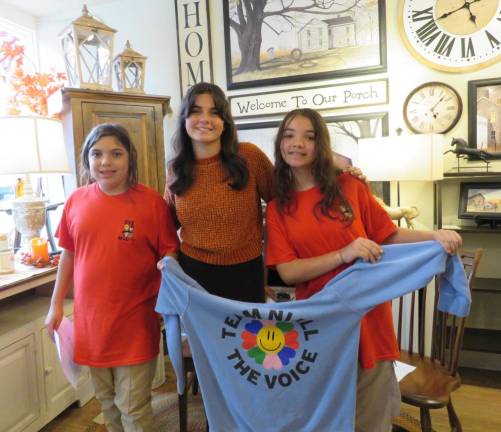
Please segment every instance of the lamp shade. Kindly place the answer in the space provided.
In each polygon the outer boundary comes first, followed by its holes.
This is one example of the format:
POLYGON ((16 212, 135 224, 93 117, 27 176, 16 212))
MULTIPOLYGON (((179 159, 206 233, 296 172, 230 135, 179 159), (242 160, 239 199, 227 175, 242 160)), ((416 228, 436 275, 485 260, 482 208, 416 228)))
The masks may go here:
POLYGON ((0 174, 22 174, 45 173, 57 173, 62 174, 71 172, 67 157, 63 135, 62 123, 58 120, 52 118, 25 116, 9 116, 0 118, 0 141, 2 149, 2 155, 0 159, 0 174))
POLYGON ((431 181, 443 179, 443 155, 444 137, 440 134, 419 134, 406 136, 370 138, 358 140, 358 166, 370 181, 431 181))

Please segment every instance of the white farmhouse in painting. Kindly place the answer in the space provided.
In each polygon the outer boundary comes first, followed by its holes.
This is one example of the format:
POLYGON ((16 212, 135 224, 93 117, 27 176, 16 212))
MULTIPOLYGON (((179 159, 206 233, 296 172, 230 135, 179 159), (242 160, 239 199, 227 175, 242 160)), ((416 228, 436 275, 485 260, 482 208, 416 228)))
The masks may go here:
POLYGON ((343 16, 325 20, 321 20, 314 18, 309 21, 297 31, 298 43, 298 47, 303 53, 330 49, 348 47, 356 45, 356 28, 354 19, 350 16, 343 16))
POLYGON ((297 33, 298 41, 298 47, 303 53, 308 52, 324 50, 328 49, 328 38, 327 27, 324 21, 314 18, 307 22, 304 26, 299 29, 297 33))
POLYGON ((349 47, 357 45, 356 34, 356 28, 354 19, 350 16, 344 16, 338 17, 332 19, 324 20, 328 27, 328 31, 329 49, 338 48, 349 47))

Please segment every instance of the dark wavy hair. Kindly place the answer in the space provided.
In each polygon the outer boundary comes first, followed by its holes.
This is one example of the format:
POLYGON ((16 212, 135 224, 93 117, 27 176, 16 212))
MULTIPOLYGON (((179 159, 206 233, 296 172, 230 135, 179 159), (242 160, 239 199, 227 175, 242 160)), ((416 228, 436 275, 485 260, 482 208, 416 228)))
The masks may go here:
POLYGON ((128 153, 129 158, 127 183, 130 188, 138 184, 138 174, 137 151, 126 129, 121 124, 105 123, 96 126, 90 131, 86 138, 80 154, 80 164, 79 168, 81 184, 85 185, 93 183, 95 180, 90 176, 89 155, 91 149, 101 138, 109 136, 115 137, 122 145, 128 153))
POLYGON ((236 129, 230 110, 230 106, 222 89, 216 85, 209 83, 197 83, 190 88, 182 101, 175 134, 172 140, 175 155, 168 165, 168 189, 176 195, 181 195, 189 189, 193 182, 196 162, 192 142, 186 130, 185 121, 191 114, 197 95, 208 94, 212 97, 218 114, 225 124, 221 137, 221 149, 220 156, 226 175, 225 179, 233 190, 241 190, 248 184, 249 173, 246 160, 238 154, 238 143, 236 129))
POLYGON ((311 169, 315 183, 319 188, 323 198, 315 205, 314 214, 318 219, 318 210, 323 216, 333 219, 340 218, 346 221, 352 221, 352 208, 348 201, 343 195, 337 178, 341 171, 335 166, 330 141, 330 135, 324 120, 317 111, 306 108, 293 110, 285 116, 280 125, 275 141, 275 176, 277 195, 276 195, 279 212, 282 214, 286 213, 290 214, 294 213, 296 204, 292 197, 295 186, 293 171, 283 158, 281 150, 281 143, 286 129, 294 118, 300 116, 309 119, 313 127, 315 134, 314 161, 311 169))

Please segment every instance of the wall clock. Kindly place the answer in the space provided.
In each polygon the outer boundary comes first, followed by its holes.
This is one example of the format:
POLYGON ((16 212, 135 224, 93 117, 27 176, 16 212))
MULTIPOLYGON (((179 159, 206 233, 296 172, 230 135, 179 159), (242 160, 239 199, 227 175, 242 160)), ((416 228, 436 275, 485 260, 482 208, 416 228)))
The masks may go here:
POLYGON ((429 82, 421 85, 411 91, 404 103, 403 112, 405 121, 408 127, 415 133, 446 133, 454 127, 460 118, 462 111, 462 102, 460 96, 456 90, 449 85, 441 82, 429 82))
POLYGON ((406 46, 413 55, 431 68, 452 72, 460 72, 479 69, 495 62, 501 59, 501 0, 401 0, 400 19, 400 30, 406 46))

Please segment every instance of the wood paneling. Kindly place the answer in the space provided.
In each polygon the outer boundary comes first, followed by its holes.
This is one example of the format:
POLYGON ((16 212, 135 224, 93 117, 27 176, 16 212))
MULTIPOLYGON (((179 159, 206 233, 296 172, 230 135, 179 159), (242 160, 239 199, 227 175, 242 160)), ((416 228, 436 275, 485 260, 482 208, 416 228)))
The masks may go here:
POLYGON ((98 124, 105 123, 119 123, 127 129, 136 147, 138 154, 139 181, 163 193, 165 184, 165 168, 163 119, 169 104, 169 97, 86 90, 65 88, 62 92, 63 102, 63 120, 65 139, 75 181, 70 189, 80 185, 78 177, 79 157, 85 138, 92 128, 98 124))

